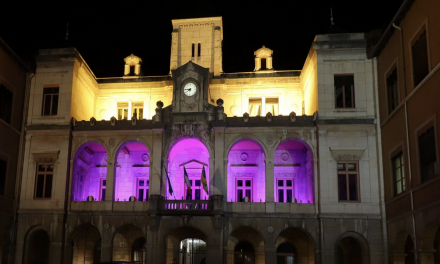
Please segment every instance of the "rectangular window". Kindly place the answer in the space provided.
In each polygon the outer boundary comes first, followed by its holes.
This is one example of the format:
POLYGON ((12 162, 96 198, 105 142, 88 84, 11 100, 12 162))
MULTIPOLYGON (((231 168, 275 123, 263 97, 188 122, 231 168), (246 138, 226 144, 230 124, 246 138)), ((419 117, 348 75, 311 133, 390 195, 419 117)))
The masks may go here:
POLYGON ((7 161, 3 160, 0 160, 0 195, 5 195, 6 175, 7 171, 7 161))
POLYGON ((106 189, 106 179, 104 178, 101 179, 100 188, 100 201, 105 201, 106 189))
POLYGON ((260 98, 249 98, 249 112, 248 112, 250 116, 265 116, 269 111, 273 116, 279 115, 279 99, 277 98, 267 98, 264 97, 260 98))
POLYGON ((149 193, 149 178, 138 178, 137 181, 137 200, 140 201, 148 201, 149 193))
POLYGON ((43 89, 43 98, 42 115, 44 116, 57 115, 58 108, 59 94, 59 88, 57 87, 49 87, 43 89))
POLYGON ((438 173, 437 165, 436 150, 435 134, 434 127, 431 127, 418 137, 419 155, 420 164, 421 182, 425 182, 436 176, 438 173))
POLYGON ((354 76, 352 75, 335 75, 334 77, 335 93, 335 107, 338 108, 355 108, 354 84, 354 76))
POLYGON ((143 118, 143 104, 144 106, 143 102, 134 102, 133 105, 132 113, 134 113, 131 115, 136 116, 137 120, 142 120, 143 118))
POLYGON ((284 203, 291 203, 293 198, 294 198, 294 182, 293 178, 286 179, 284 178, 278 178, 276 182, 277 194, 277 202, 284 203))
POLYGON ((358 162, 337 162, 338 178, 338 183, 339 201, 359 201, 358 182, 358 162))
POLYGON ((395 68, 389 76, 388 76, 387 80, 387 84, 388 104, 388 112, 389 114, 399 105, 398 88, 397 69, 395 68))
POLYGON ((200 176, 198 179, 192 178, 190 180, 192 192, 191 194, 187 188, 186 184, 184 185, 186 189, 186 199, 189 200, 201 200, 203 187, 201 183, 200 176))
POLYGON ((405 188, 405 184, 404 163, 403 154, 401 151, 400 153, 393 157, 392 160, 393 174, 395 189, 395 195, 397 195, 405 191, 406 187, 405 188))
POLYGON ((128 120, 128 102, 121 102, 117 104, 117 108, 118 114, 117 112, 118 120, 128 120))
POLYGON ((414 43, 412 46, 412 55, 413 69, 414 87, 415 87, 428 75, 429 71, 428 59, 427 44, 426 31, 424 31, 420 36, 414 43))
POLYGON ((11 123, 12 105, 13 99, 13 95, 12 91, 8 90, 3 84, 0 84, 0 119, 4 120, 5 122, 9 124, 11 123))
POLYGON ((51 196, 53 177, 54 163, 38 163, 37 166, 35 190, 35 198, 51 198, 51 196))
POLYGON ((236 179, 236 202, 251 202, 252 200, 252 179, 239 178, 241 179, 236 179))

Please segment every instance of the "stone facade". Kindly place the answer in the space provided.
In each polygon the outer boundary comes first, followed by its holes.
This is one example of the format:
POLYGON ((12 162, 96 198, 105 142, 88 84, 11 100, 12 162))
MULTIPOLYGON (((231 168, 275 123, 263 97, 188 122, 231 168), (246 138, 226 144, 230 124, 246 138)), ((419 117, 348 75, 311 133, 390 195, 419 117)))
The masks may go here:
POLYGON ((97 79, 75 49, 41 50, 38 58, 37 77, 33 79, 25 149, 22 193, 20 203, 16 263, 73 263, 108 263, 112 261, 144 261, 148 263, 182 263, 189 246, 201 244, 202 263, 239 263, 245 256, 255 263, 274 263, 277 258, 295 259, 296 263, 386 263, 378 152, 377 131, 373 77, 374 66, 366 56, 366 42, 363 34, 318 35, 313 43, 302 71, 261 71, 238 73, 223 73, 221 69, 221 47, 222 29, 221 18, 173 20, 170 75, 159 77, 131 76, 120 78, 97 79), (340 109, 335 95, 337 75, 354 75, 353 107, 340 109), (59 86, 59 106, 57 115, 41 116, 41 99, 45 89, 59 86), (201 42, 201 56, 192 56, 190 43, 201 42), (53 172, 40 171, 42 163, 52 165, 53 172), (186 170, 192 188, 190 192, 184 176, 186 170), (42 186, 37 185, 41 176, 46 180, 42 186), (341 166, 348 169, 341 173, 341 166))

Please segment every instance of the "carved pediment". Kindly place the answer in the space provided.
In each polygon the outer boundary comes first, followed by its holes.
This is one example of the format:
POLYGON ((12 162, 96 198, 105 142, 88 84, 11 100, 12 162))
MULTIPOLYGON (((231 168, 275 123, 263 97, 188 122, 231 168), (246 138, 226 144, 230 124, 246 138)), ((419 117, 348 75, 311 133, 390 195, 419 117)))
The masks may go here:
POLYGON ((271 57, 273 53, 273 50, 272 50, 268 48, 266 48, 263 44, 263 47, 254 52, 254 55, 259 58, 264 58, 271 57))
POLYGON ((58 158, 59 154, 59 151, 53 151, 49 152, 33 153, 32 154, 35 162, 56 162, 58 158))
POLYGON ((333 148, 329 148, 332 156, 336 161, 342 161, 357 160, 361 160, 363 156, 365 149, 355 148, 339 148, 331 147, 333 148))

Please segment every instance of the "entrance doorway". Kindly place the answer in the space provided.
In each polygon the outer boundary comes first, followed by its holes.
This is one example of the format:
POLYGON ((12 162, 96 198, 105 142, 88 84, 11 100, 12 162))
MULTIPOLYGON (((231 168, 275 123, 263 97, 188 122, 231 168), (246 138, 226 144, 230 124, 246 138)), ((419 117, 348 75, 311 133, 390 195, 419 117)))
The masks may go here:
POLYGON ((179 263, 186 264, 205 264, 206 243, 203 240, 195 238, 188 238, 181 241, 180 244, 179 259, 179 263))

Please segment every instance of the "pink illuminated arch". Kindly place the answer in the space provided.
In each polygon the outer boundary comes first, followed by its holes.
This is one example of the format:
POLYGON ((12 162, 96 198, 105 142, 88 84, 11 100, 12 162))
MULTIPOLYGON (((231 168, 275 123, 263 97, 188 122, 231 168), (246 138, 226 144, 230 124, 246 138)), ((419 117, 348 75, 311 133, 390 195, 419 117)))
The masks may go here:
POLYGON ((114 200, 122 202, 125 201, 148 201, 149 196, 150 178, 150 154, 147 147, 142 143, 138 141, 128 141, 120 145, 115 156, 115 163, 114 200))
POLYGON ((174 143, 168 155, 168 163, 167 170, 170 182, 173 189, 173 194, 171 195, 168 188, 168 179, 165 180, 166 198, 169 199, 181 199, 204 200, 209 198, 209 194, 204 190, 201 178, 203 166, 204 167, 208 189, 209 192, 209 160, 210 154, 208 149, 198 138, 184 138, 174 143), (184 168, 186 169, 192 188, 190 193, 184 179, 184 168))
POLYGON ((227 183, 227 202, 265 202, 265 152, 261 145, 255 140, 247 138, 249 139, 242 139, 234 143, 228 154, 227 183))
POLYGON ((279 144, 274 153, 274 198, 276 202, 291 203, 314 203, 314 156, 312 150, 309 145, 300 139, 292 138, 284 141, 279 144))
POLYGON ((105 199, 107 172, 107 152, 105 148, 102 144, 95 142, 87 142, 80 146, 75 153, 72 171, 72 201, 101 201, 105 199))

